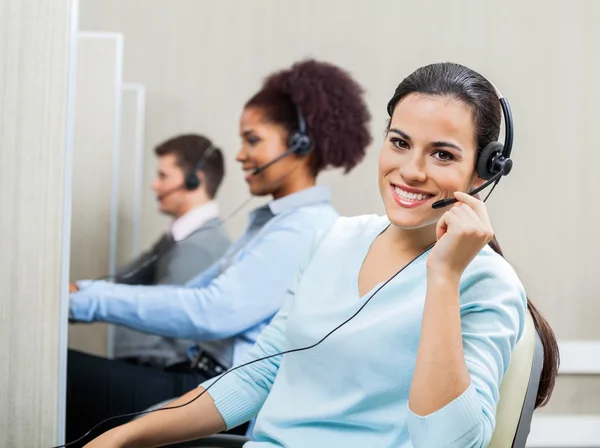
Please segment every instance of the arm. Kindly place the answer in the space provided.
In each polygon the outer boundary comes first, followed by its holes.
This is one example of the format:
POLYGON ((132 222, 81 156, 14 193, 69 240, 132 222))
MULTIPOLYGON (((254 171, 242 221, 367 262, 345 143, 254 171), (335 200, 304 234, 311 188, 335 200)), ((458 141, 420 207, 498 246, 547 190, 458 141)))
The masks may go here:
POLYGON ((495 416, 500 384, 509 363, 512 352, 523 330, 526 307, 525 293, 515 273, 505 261, 488 248, 480 250, 491 237, 486 231, 474 232, 468 224, 477 216, 472 208, 470 212, 459 211, 441 220, 438 229, 447 225, 427 261, 427 289, 417 359, 409 399, 408 429, 415 448, 434 447, 485 447, 489 443, 495 424, 495 416))
POLYGON ((427 277, 427 288, 417 360, 409 397, 411 410, 420 415, 425 415, 433 413, 458 397, 467 389, 471 381, 465 361, 463 348, 460 309, 459 279, 439 276, 431 275, 427 277))
POLYGON ((244 357, 242 363, 218 377, 209 380, 202 384, 198 390, 192 391, 166 407, 183 404, 188 402, 204 390, 208 391, 194 402, 176 410, 166 410, 153 413, 120 427, 111 430, 89 444, 86 448, 115 447, 124 448, 133 447, 140 448, 171 444, 206 436, 225 429, 235 427, 253 418, 263 405, 271 389, 277 375, 282 355, 277 355, 286 349, 285 336, 285 327, 294 302, 297 287, 324 234, 320 234, 310 246, 304 259, 299 264, 297 272, 286 293, 283 306, 258 338, 256 343, 244 357), (270 356, 272 357, 259 361, 255 361, 270 356))
MULTIPOLYGON (((181 408, 164 410, 152 413, 139 419, 113 429, 103 434, 85 446, 87 448, 129 448, 156 447, 199 438, 225 430, 225 424, 216 408, 210 395, 206 393, 192 403, 181 408)), ((184 405, 193 399, 204 390, 200 388, 187 393, 165 407, 170 407, 184 405)))
MULTIPOLYGON (((212 379, 165 407, 171 407, 187 403, 206 390, 204 394, 192 403, 181 408, 155 412, 106 433, 86 446, 90 448, 111 447, 152 447, 166 445, 207 436, 241 424, 255 416, 267 398, 278 371, 281 355, 243 366, 244 362, 248 362, 279 353, 284 350, 285 341, 284 336, 287 318, 295 293, 295 286, 288 291, 285 303, 270 324, 261 334, 255 345, 246 356, 239 368, 234 368, 219 377, 212 379)), ((299 271, 298 280, 303 273, 299 271)))
POLYGON ((71 296, 71 308, 74 319, 82 321, 103 321, 126 326, 139 331, 179 338, 200 340, 223 339, 240 333, 272 317, 279 309, 301 261, 307 253, 314 235, 311 226, 279 227, 264 235, 254 248, 208 285, 202 288, 159 286, 130 286, 98 282, 71 296))
POLYGON ((490 440, 495 426, 495 414, 499 398, 499 390, 503 376, 508 367, 512 353, 524 327, 526 307, 525 293, 517 277, 507 264, 503 262, 497 272, 490 272, 490 266, 481 266, 491 261, 482 256, 483 261, 477 259, 462 280, 460 299, 456 285, 445 280, 429 280, 418 357, 410 393, 408 424, 411 439, 415 448, 430 447, 486 447, 490 440), (441 302, 453 302, 441 306, 441 302))

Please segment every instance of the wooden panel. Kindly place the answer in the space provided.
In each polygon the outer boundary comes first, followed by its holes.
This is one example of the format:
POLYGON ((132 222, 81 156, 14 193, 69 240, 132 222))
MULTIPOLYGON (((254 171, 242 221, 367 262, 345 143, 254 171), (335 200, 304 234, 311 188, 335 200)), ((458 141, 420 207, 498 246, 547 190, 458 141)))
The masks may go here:
POLYGON ((63 438, 61 425, 64 421, 64 385, 65 359, 58 350, 61 340, 61 312, 64 317, 62 331, 66 328, 67 275, 61 263, 68 239, 67 185, 68 123, 69 62, 72 54, 71 44, 76 17, 75 6, 71 0, 3 0, 0 7, 0 146, 0 231, 3 236, 0 240, 0 397, 0 447, 35 447, 52 446, 63 438))
MULTIPOLYGON (((72 214, 71 251, 71 279, 76 280, 97 278, 108 274, 114 268, 116 239, 116 197, 118 181, 118 161, 122 72, 123 40, 120 34, 80 33, 78 43, 77 74, 74 141, 72 214)), ((109 355, 107 328, 106 324, 76 324, 69 327, 69 347, 98 355, 109 355)))

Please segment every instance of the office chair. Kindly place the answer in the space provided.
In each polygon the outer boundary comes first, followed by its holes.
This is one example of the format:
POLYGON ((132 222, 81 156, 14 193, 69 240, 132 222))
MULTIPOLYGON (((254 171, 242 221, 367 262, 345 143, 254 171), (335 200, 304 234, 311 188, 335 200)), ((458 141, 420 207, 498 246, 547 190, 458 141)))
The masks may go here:
POLYGON ((527 438, 529 434, 544 360, 543 346, 531 316, 527 311, 524 332, 512 355, 509 367, 503 379, 500 389, 500 399, 496 413, 496 427, 488 448, 525 448, 527 438))

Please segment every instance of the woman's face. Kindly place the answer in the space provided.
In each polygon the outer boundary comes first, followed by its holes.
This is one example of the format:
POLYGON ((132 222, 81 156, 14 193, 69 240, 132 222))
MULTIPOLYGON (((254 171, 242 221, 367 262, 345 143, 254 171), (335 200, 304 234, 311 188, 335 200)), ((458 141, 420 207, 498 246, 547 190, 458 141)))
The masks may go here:
POLYGON ((387 215, 392 224, 403 229, 417 229, 436 224, 447 208, 433 209, 432 204, 439 200, 454 197, 454 191, 468 191, 472 186, 479 185, 483 182, 475 173, 476 152, 475 125, 472 112, 467 104, 459 100, 446 97, 432 96, 414 93, 405 97, 396 105, 379 159, 379 184, 387 215))
POLYGON ((257 108, 251 107, 244 110, 240 121, 240 134, 242 141, 242 145, 237 155, 236 160, 241 163, 245 174, 245 179, 248 184, 252 194, 259 196, 272 194, 276 198, 283 195, 279 193, 284 191, 288 176, 294 169, 297 156, 293 155, 283 158, 259 173, 253 174, 254 170, 267 164, 285 152, 288 148, 288 133, 282 126, 271 123, 264 119, 262 112, 257 108))

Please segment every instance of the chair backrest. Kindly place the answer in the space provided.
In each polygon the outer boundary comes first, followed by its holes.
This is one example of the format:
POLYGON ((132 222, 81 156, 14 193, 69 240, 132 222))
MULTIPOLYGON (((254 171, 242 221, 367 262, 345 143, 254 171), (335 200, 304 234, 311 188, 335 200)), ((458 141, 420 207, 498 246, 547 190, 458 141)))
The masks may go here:
POLYGON ((528 437, 540 380, 543 363, 543 346, 531 316, 527 311, 524 331, 512 354, 509 367, 503 379, 499 392, 500 398, 496 414, 496 427, 491 441, 487 448, 524 448, 528 437))

